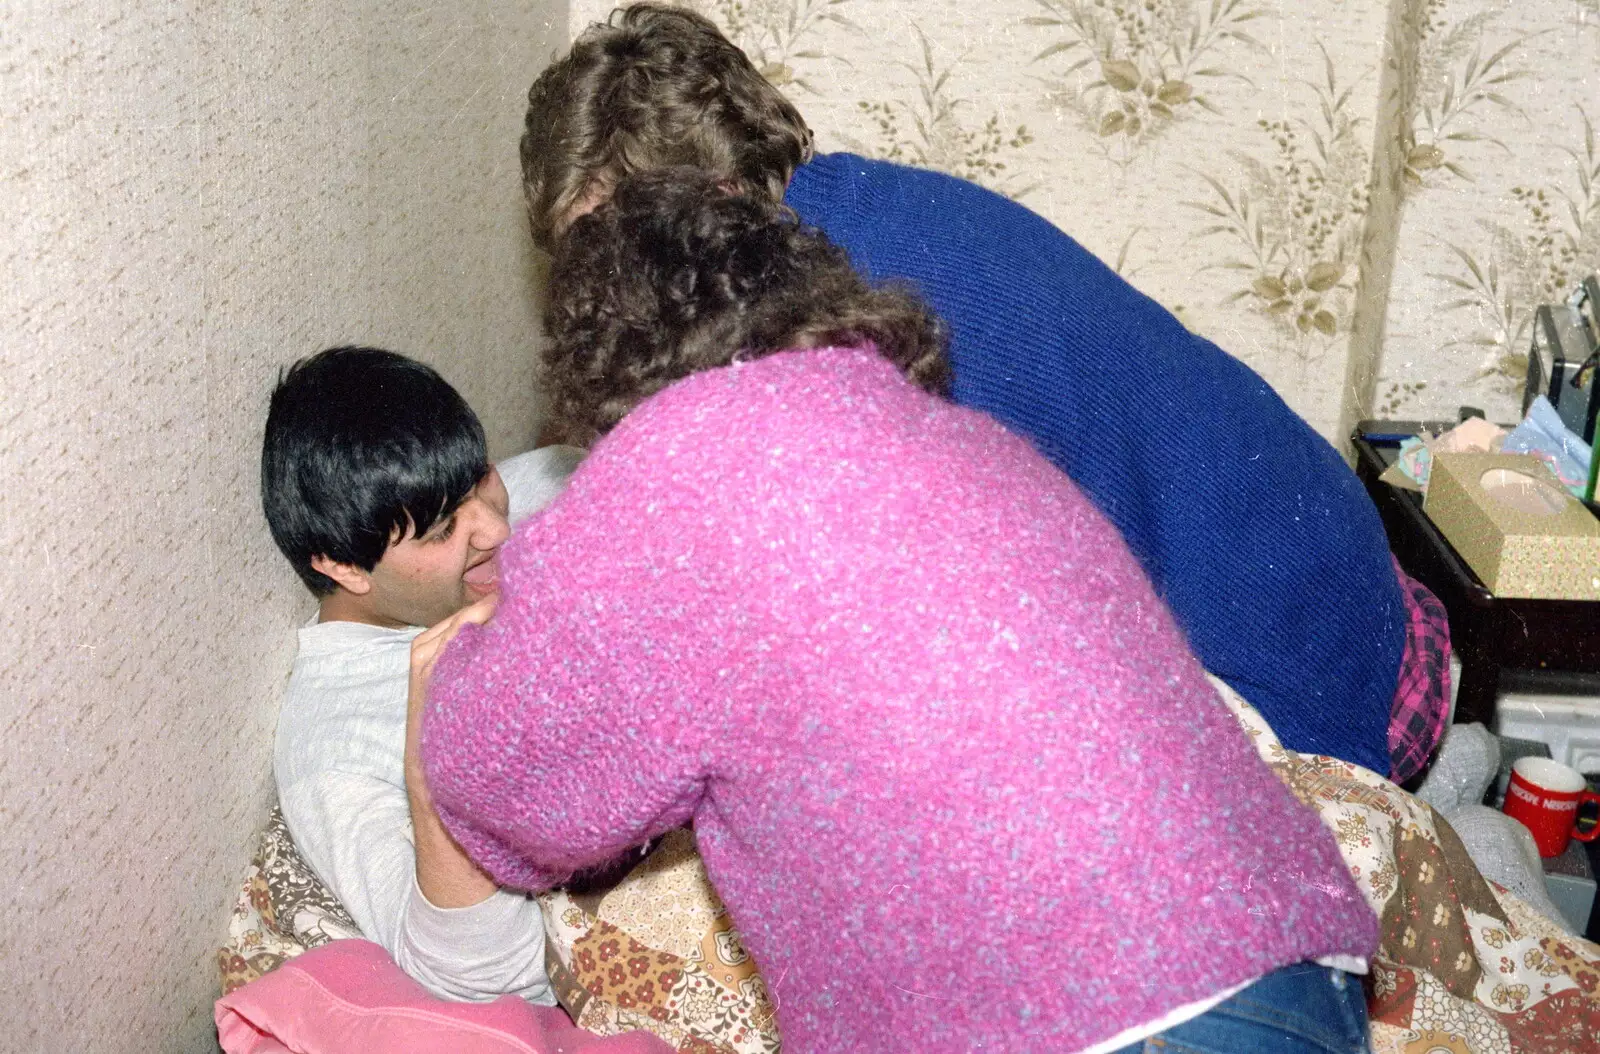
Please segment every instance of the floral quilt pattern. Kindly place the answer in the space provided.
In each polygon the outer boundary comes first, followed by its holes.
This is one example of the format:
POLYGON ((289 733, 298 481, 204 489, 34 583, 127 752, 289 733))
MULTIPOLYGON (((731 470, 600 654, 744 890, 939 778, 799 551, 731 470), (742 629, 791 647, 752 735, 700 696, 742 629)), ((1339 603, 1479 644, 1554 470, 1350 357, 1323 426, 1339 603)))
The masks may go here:
POLYGON ((1282 747, 1259 714, 1220 681, 1213 681, 1267 762, 1301 800, 1316 810, 1337 840, 1351 874, 1381 921, 1380 949, 1371 964, 1368 991, 1373 1050, 1379 1054, 1572 1054, 1600 1049, 1600 946, 1573 936, 1479 873, 1451 826, 1429 806, 1369 770, 1327 757, 1297 754, 1282 747))
MULTIPOLYGON (((1600 946, 1570 935, 1503 888, 1484 879, 1447 822, 1425 804, 1373 772, 1328 757, 1298 754, 1283 748, 1259 714, 1220 681, 1212 681, 1264 758, 1301 802, 1316 810, 1334 836, 1354 880, 1381 921, 1380 947, 1369 968, 1368 998, 1375 1054, 1568 1054, 1600 1050, 1600 946)), ((539 897, 547 928, 547 965, 560 1001, 580 1026, 605 1036, 645 1028, 686 1054, 777 1054, 781 1045, 773 1003, 705 871, 688 830, 667 836, 616 884, 599 892, 552 891, 539 897)), ((238 894, 227 941, 217 957, 226 993, 295 956, 330 939, 360 935, 349 917, 299 856, 276 809, 238 894)))
POLYGON ((293 843, 279 808, 273 807, 230 917, 228 940, 217 953, 223 995, 230 993, 294 957, 333 939, 361 936, 353 920, 300 856, 293 843))
POLYGON ((599 895, 575 895, 559 890, 541 895, 549 949, 548 966, 559 999, 580 1026, 604 1035, 640 1028, 653 1032, 685 1054, 774 1054, 781 1048, 775 1012, 754 963, 742 947, 727 912, 711 886, 688 830, 669 833, 652 852, 613 888, 599 895))

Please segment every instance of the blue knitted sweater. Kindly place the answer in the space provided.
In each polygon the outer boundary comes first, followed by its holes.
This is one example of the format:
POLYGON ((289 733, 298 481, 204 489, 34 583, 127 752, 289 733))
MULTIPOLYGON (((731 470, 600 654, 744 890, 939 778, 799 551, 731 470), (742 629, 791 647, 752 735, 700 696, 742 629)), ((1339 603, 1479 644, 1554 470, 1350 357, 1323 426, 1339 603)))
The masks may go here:
POLYGON ((1359 482, 1336 452, 1252 370, 1186 328, 1049 222, 1007 199, 954 177, 843 154, 822 155, 797 170, 785 199, 804 221, 823 230, 871 280, 909 279, 950 326, 955 401, 986 411, 1031 441, 1079 484, 1116 524, 1189 638, 1200 660, 1259 709, 1289 749, 1335 756, 1388 774, 1387 728, 1404 645, 1405 611, 1381 523, 1359 482))

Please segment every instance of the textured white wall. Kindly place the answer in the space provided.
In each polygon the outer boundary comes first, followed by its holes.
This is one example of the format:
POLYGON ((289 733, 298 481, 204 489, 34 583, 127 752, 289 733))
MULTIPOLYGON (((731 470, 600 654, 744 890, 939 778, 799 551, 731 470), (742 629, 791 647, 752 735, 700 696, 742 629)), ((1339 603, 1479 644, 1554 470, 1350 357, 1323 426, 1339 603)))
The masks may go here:
POLYGON ((269 794, 270 739, 296 625, 311 604, 273 548, 259 513, 257 463, 266 396, 278 366, 330 342, 378 342, 436 362, 482 413, 498 455, 527 444, 535 430, 530 252, 517 189, 515 140, 528 81, 565 34, 566 3, 487 0, 251 4, 210 0, 37 0, 0 11, 0 553, 0 886, 0 1047, 24 1052, 212 1050, 213 955, 269 794))

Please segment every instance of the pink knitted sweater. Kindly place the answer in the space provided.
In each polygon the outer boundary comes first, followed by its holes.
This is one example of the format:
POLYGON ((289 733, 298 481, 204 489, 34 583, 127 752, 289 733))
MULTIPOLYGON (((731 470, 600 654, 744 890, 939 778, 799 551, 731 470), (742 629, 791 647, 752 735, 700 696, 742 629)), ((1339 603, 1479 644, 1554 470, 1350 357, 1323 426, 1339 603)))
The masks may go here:
POLYGON ((1118 535, 1064 475, 989 418, 920 393, 871 352, 832 349, 787 353, 690 377, 641 404, 594 450, 557 503, 521 528, 502 553, 502 604, 490 626, 466 629, 438 664, 423 741, 428 778, 449 828, 500 883, 537 890, 692 819, 708 871, 775 995, 786 1048, 799 1053, 868 1050, 1075 1050, 1291 962, 1334 953, 1371 954, 1377 922, 1349 880, 1332 837, 1269 771, 1214 693, 1118 535))

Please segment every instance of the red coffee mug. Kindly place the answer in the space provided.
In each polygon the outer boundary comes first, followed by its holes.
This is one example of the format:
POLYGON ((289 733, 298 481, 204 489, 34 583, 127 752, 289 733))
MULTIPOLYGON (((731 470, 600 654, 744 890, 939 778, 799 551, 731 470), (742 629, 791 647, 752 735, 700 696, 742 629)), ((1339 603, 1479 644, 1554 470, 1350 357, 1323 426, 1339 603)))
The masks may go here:
POLYGON ((1547 858, 1564 854, 1572 836, 1586 843, 1600 836, 1600 822, 1580 833, 1576 829, 1580 805, 1591 802, 1600 804, 1600 795, 1589 791, 1584 776, 1568 766, 1547 758, 1525 757, 1515 761, 1502 810, 1525 825, 1532 833, 1541 856, 1547 858))

